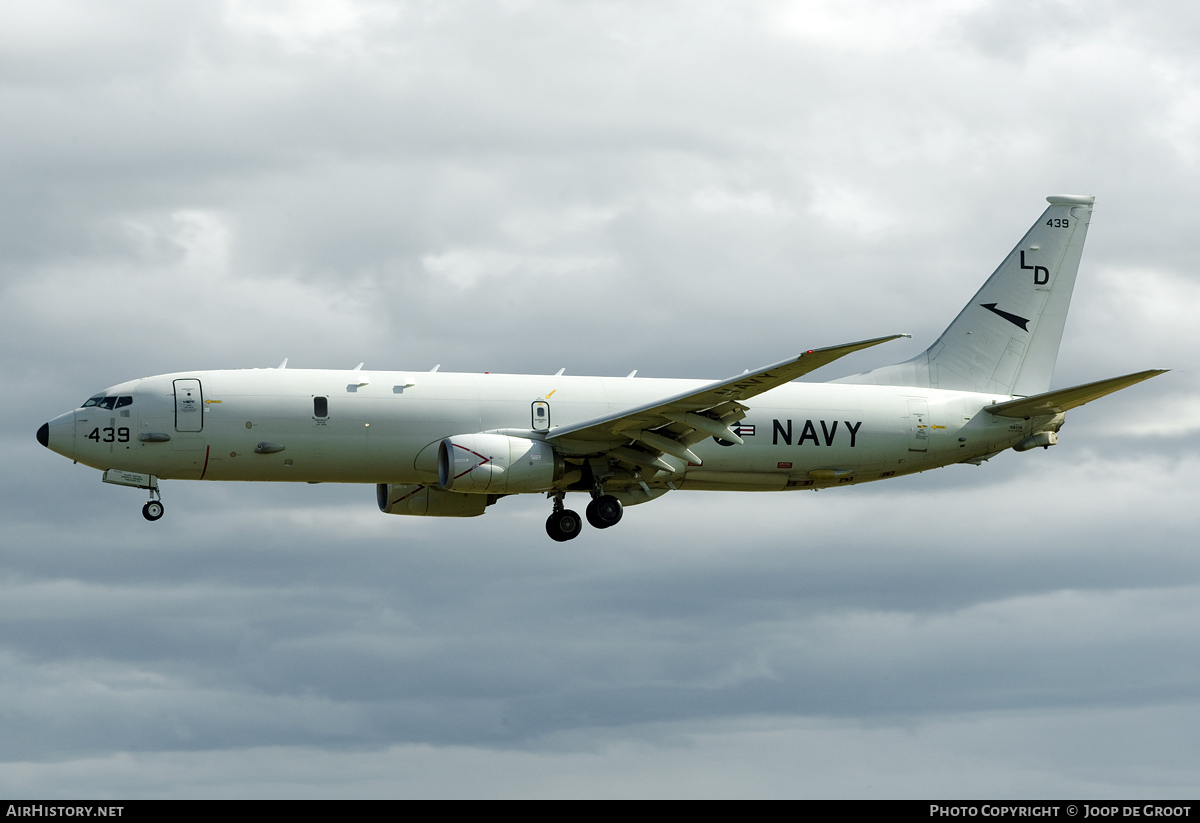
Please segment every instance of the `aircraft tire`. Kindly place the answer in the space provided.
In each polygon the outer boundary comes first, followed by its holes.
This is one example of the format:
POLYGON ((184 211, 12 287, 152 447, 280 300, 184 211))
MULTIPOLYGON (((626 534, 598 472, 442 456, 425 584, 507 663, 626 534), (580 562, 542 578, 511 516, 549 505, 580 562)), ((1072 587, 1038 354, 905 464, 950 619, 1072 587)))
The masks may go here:
POLYGON ((603 529, 616 525, 621 519, 623 514, 623 508, 619 500, 611 495, 604 495, 591 501, 588 505, 585 513, 588 521, 594 528, 603 529))
POLYGON ((164 508, 161 502, 155 501, 150 501, 143 506, 142 513, 144 518, 149 521, 153 522, 161 519, 164 513, 164 508))
POLYGON ((549 536, 557 542, 565 542, 578 536, 581 531, 582 520, 576 512, 565 509, 550 515, 546 522, 546 529, 549 536))

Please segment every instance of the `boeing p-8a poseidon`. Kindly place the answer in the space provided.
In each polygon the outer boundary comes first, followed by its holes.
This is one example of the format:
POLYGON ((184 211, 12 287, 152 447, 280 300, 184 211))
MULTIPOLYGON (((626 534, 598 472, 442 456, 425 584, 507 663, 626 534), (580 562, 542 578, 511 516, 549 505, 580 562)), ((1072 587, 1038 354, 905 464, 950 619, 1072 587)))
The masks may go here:
POLYGON ((567 492, 588 493, 587 520, 598 529, 618 523, 624 506, 647 502, 673 490, 777 491, 826 488, 891 478, 957 463, 979 463, 1008 448, 1021 451, 1054 445, 1068 410, 1163 372, 1152 370, 1055 391, 1048 391, 1095 198, 1088 196, 1050 196, 1048 208, 933 345, 909 361, 825 383, 791 382, 847 354, 907 335, 895 335, 815 350, 722 381, 484 374, 321 370, 275 369, 183 372, 139 379, 110 388, 39 428, 38 442, 73 460, 104 471, 103 480, 150 490, 143 514, 150 521, 162 517, 159 479, 375 483, 380 510, 390 514, 459 517, 480 515, 502 496, 525 493, 545 494, 554 501, 546 532, 560 542, 580 534, 581 517, 563 505, 567 492))

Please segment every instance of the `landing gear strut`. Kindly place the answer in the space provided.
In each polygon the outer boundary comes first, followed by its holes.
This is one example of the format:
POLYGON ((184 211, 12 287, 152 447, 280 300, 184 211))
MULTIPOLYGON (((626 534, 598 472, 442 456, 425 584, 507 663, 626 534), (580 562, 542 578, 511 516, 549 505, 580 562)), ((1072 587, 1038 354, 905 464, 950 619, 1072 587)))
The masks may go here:
POLYGON ((562 492, 554 495, 554 510, 546 522, 546 529, 549 536, 557 542, 565 542, 578 536, 581 530, 582 520, 576 512, 564 508, 562 492))
POLYGON ((153 475, 114 469, 108 469, 102 474, 102 482, 123 486, 133 487, 148 490, 150 499, 142 508, 143 517, 147 520, 153 522, 161 519, 164 513, 164 507, 161 501, 157 478, 153 475))

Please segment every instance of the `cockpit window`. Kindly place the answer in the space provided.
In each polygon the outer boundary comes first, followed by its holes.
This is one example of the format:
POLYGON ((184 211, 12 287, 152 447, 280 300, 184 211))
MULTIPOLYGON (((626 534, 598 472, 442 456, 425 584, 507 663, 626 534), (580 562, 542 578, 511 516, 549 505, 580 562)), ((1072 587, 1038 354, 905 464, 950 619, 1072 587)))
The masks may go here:
POLYGON ((84 403, 83 408, 95 406, 104 409, 110 410, 119 405, 127 405, 133 402, 130 396, 125 403, 118 404, 118 400, 126 400, 126 398, 120 398, 113 396, 96 395, 90 398, 84 403))
POLYGON ((96 407, 108 410, 130 406, 133 402, 133 396, 105 396, 101 394, 90 398, 83 404, 82 408, 96 407))

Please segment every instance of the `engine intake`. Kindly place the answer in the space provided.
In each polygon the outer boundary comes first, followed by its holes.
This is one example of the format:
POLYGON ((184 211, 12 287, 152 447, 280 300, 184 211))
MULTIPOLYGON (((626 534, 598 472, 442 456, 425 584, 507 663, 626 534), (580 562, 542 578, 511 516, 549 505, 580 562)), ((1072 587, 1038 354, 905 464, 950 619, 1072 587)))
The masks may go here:
POLYGON ((440 442, 438 453, 438 476, 441 489, 457 492, 502 494, 549 491, 564 472, 564 462, 551 446, 543 441, 488 433, 476 433, 447 437, 440 442))

